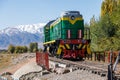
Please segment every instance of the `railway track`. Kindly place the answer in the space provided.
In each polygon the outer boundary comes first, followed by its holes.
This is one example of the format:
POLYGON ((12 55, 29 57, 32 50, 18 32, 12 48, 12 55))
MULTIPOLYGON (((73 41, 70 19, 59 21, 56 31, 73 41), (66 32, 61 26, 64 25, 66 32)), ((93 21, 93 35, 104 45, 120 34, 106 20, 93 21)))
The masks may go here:
MULTIPOLYGON (((102 62, 98 61, 100 62, 96 61, 82 60, 83 61, 75 60, 71 60, 61 59, 54 57, 50 57, 50 55, 48 60, 48 57, 46 61, 46 59, 43 61, 49 62, 47 61, 52 61, 56 63, 56 61, 58 65, 61 64, 65 64, 67 66, 69 67, 67 68, 72 67, 73 71, 76 70, 82 70, 83 71, 84 70, 94 74, 100 75, 102 77, 108 78, 107 77, 110 78, 110 76, 108 77, 108 73, 109 75, 111 70, 112 72, 110 73, 113 74, 113 78, 116 78, 113 80, 120 80, 120 64, 118 67, 119 69, 116 71, 112 71, 112 70, 112 66, 110 70, 110 66, 108 69, 108 65, 111 66, 107 63, 102 62), (119 73, 116 73, 117 72, 119 73)), ((41 54, 43 54, 42 52, 41 54)))
POLYGON ((82 61, 78 61, 66 60, 60 59, 53 57, 49 57, 49 60, 60 63, 65 64, 68 66, 72 66, 78 69, 82 70, 86 70, 92 73, 100 75, 102 77, 107 77, 107 71, 108 73, 107 68, 108 64, 98 62, 86 61, 88 60, 82 61))

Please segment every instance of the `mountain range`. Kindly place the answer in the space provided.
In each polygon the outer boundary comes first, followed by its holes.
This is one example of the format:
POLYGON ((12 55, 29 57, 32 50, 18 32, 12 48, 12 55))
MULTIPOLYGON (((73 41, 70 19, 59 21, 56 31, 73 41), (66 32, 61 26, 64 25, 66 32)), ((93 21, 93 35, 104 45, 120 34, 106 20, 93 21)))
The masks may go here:
POLYGON ((43 32, 43 26, 46 24, 44 23, 38 23, 40 24, 25 25, 21 25, 13 27, 9 27, 2 30, 0 30, 0 49, 7 49, 10 44, 14 45, 15 46, 20 45, 21 46, 26 45, 27 46, 32 42, 36 42, 40 44, 43 42, 43 35, 44 37, 43 32))

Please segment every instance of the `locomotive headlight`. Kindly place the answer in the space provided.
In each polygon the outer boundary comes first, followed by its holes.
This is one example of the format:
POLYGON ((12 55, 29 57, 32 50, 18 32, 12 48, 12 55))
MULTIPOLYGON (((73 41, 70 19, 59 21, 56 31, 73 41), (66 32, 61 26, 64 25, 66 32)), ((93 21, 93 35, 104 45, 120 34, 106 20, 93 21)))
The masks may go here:
POLYGON ((70 18, 72 19, 70 20, 74 20, 75 18, 76 17, 72 15, 70 18))

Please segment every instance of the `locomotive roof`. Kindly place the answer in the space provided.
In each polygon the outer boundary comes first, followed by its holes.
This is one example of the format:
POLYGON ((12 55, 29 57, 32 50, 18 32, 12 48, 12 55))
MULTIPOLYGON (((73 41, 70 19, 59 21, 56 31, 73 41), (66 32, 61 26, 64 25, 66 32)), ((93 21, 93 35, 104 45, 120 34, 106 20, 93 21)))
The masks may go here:
POLYGON ((66 12, 62 12, 61 16, 70 15, 74 14, 75 15, 80 15, 80 12, 78 11, 64 11, 66 12))
POLYGON ((45 26, 46 27, 50 27, 50 25, 56 20, 52 20, 48 22, 45 26))
POLYGON ((63 13, 79 13, 79 11, 66 11, 63 13))

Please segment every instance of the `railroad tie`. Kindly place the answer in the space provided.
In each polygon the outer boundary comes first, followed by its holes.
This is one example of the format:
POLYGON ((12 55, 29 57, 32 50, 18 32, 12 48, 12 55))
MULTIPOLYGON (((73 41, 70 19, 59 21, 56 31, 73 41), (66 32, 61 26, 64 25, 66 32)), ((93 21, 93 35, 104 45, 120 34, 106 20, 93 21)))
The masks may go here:
POLYGON ((100 77, 106 77, 107 75, 107 73, 103 72, 102 71, 100 75, 102 76, 100 77))
POLYGON ((77 67, 81 70, 84 68, 82 67, 77 67))

